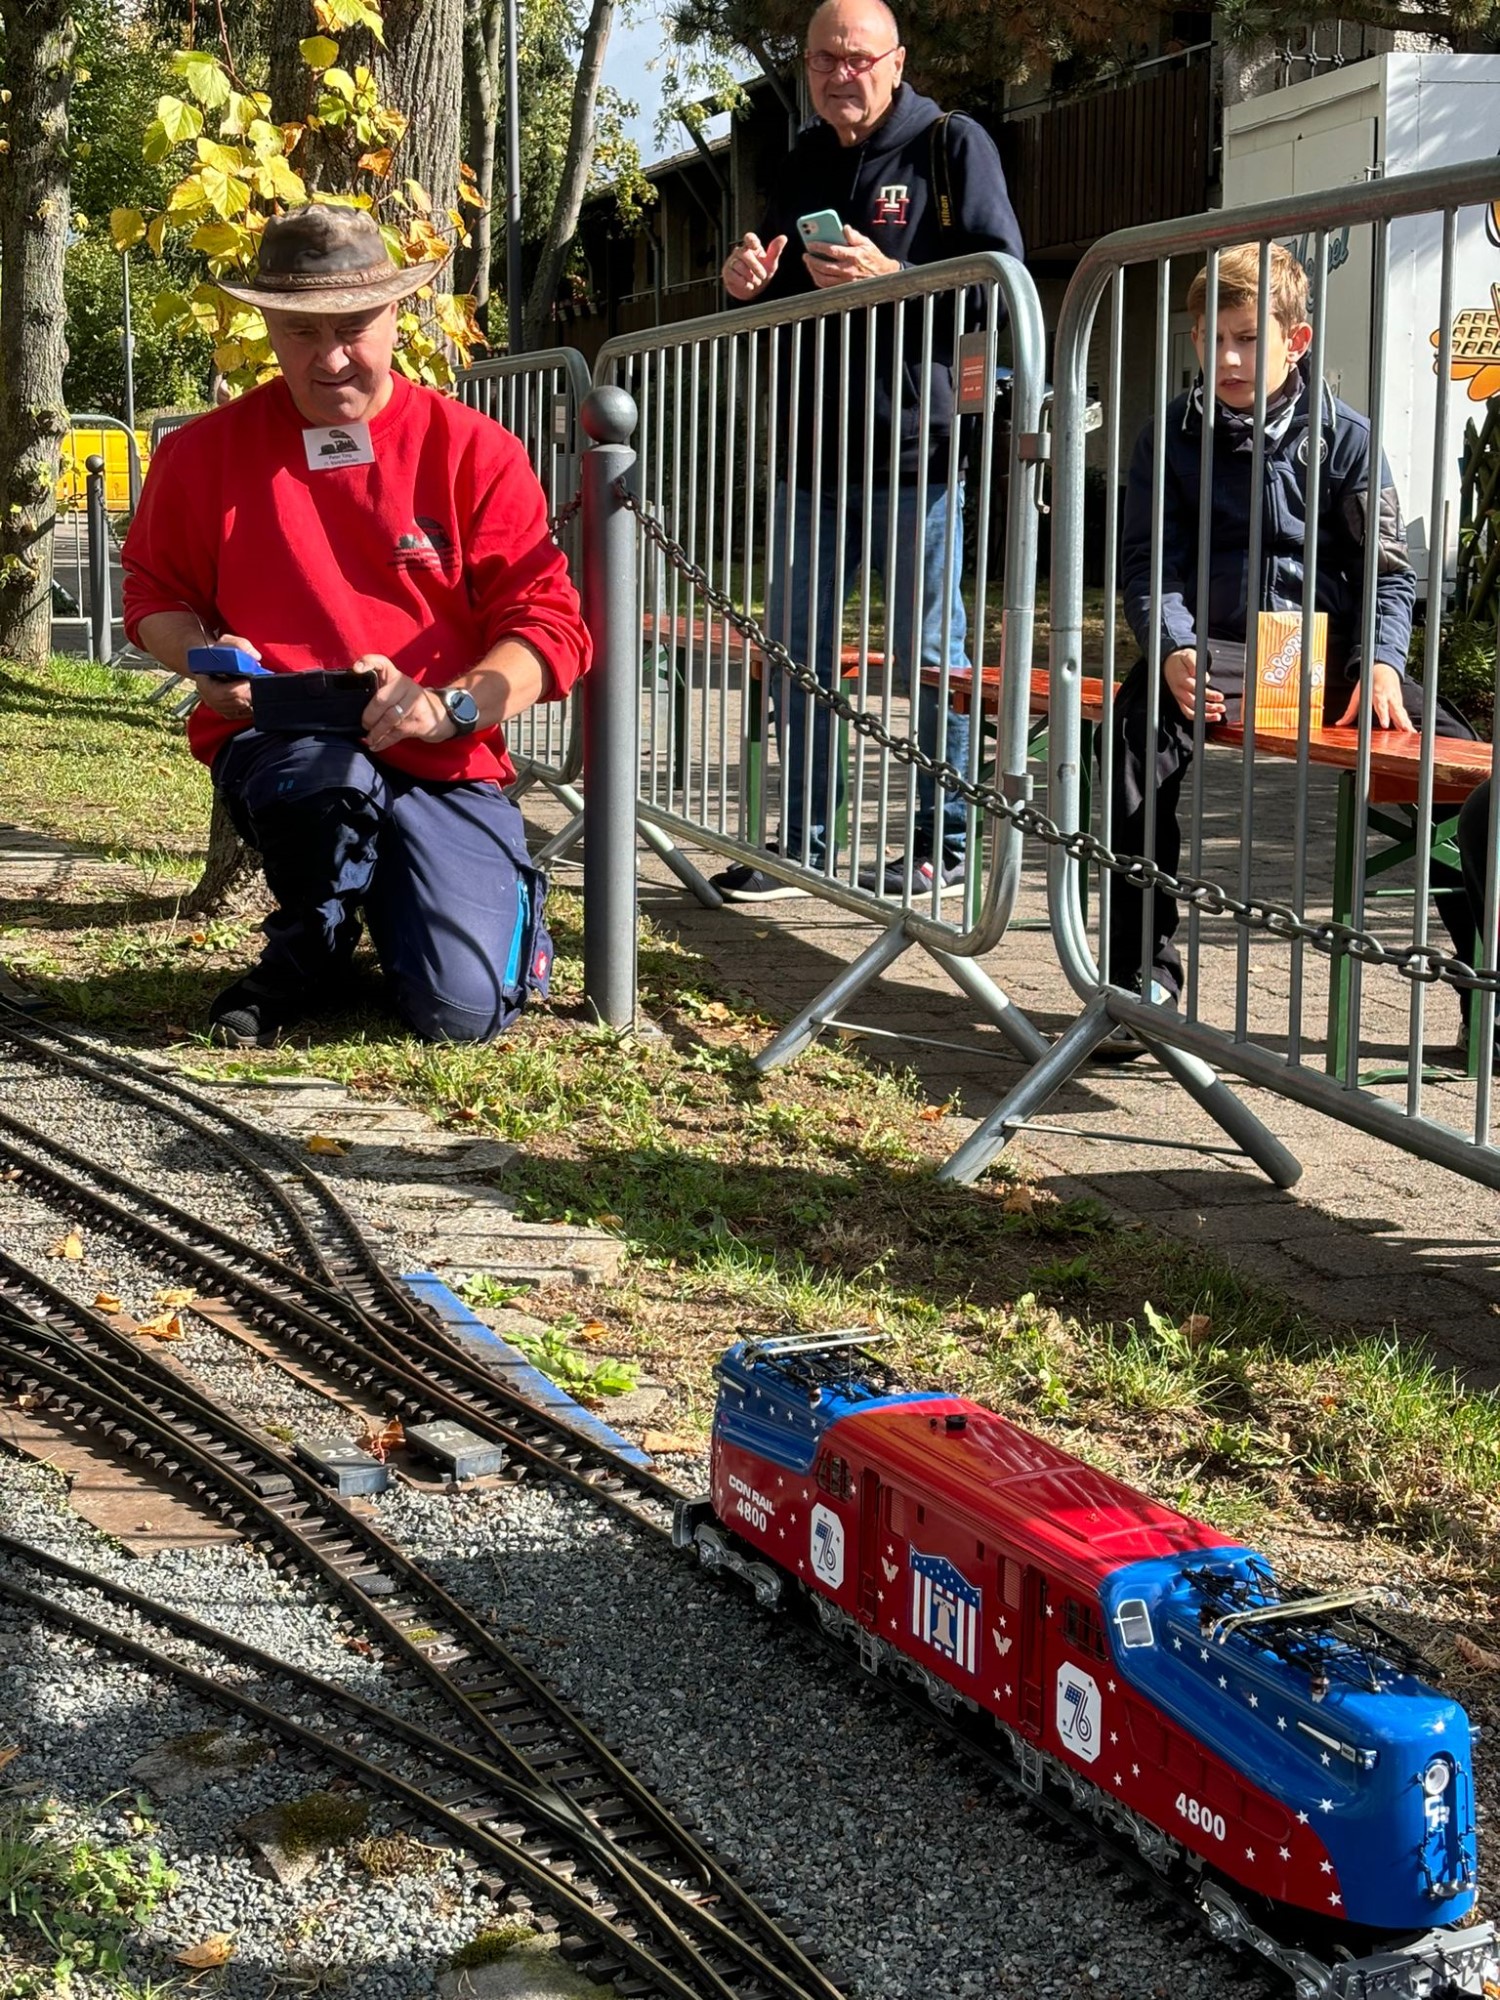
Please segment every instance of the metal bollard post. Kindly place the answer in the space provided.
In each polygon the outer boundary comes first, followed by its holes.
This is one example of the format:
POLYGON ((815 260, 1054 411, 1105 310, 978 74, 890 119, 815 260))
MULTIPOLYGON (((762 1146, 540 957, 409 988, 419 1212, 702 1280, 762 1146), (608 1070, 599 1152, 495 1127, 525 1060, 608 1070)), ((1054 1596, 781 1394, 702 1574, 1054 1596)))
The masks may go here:
POLYGON ((106 664, 114 656, 109 531, 105 500, 104 459, 95 453, 86 459, 86 506, 89 594, 89 658, 106 664))
POLYGON ((601 1025, 628 1029, 635 1021, 637 917, 636 816, 639 750, 639 622, 635 606, 635 539, 631 520, 614 487, 636 462, 628 443, 638 422, 635 402, 622 388, 594 388, 581 405, 581 424, 591 443, 582 464, 582 592, 584 616, 593 638, 594 662, 583 683, 584 815, 584 946, 585 1002, 601 1025))

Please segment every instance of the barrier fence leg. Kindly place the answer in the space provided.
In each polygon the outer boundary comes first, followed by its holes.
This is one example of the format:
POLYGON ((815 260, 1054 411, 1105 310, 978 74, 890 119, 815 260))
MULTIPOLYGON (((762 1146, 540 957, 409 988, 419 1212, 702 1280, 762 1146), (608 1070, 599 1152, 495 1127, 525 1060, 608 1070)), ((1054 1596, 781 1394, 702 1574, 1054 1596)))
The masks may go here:
POLYGON ((1104 993, 1100 993, 1038 1061, 939 1170, 937 1179, 968 1184, 974 1182, 1013 1137, 1063 1087, 1114 1028, 1104 993))
POLYGON ((1169 1073, 1279 1189, 1295 1186, 1303 1171, 1298 1161, 1202 1059, 1162 1042, 1153 1042, 1143 1033, 1142 1038, 1169 1073))
POLYGON ((904 953, 912 941, 905 936, 904 922, 899 919, 878 937, 840 976, 831 983, 751 1061, 753 1069, 761 1075, 793 1059, 815 1039, 827 1020, 836 1015, 849 999, 904 953))
POLYGON ((1017 1051, 1029 1062, 1039 1062, 1052 1046, 1026 1016, 976 962, 929 947, 932 956, 947 972, 954 981, 982 1010, 1017 1051))
POLYGON ((594 388, 582 405, 581 423, 592 443, 583 460, 583 609, 594 642, 594 662, 584 682, 583 725, 587 802, 584 832, 584 988, 586 1005, 602 1025, 623 1029, 634 1025, 636 1007, 637 884, 635 828, 639 742, 639 629, 635 619, 635 553, 633 524, 615 489, 636 461, 629 442, 637 423, 634 399, 617 387, 594 388))
POLYGON ((86 508, 89 591, 89 658, 106 665, 113 658, 113 630, 108 523, 105 499, 104 459, 95 453, 86 460, 86 508))

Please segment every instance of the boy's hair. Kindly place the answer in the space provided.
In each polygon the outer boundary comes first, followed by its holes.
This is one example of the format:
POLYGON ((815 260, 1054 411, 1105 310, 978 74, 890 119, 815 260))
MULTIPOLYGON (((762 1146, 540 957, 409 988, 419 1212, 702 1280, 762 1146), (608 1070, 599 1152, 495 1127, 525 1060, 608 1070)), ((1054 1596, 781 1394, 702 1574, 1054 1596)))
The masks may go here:
MULTIPOLYGON (((1308 278, 1303 267, 1281 243, 1270 244, 1269 302, 1272 312, 1286 333, 1307 321, 1309 294, 1308 278)), ((1217 310, 1258 305, 1261 267, 1259 244, 1236 245, 1219 253, 1217 310)), ((1195 275, 1187 295, 1186 308, 1195 325, 1205 317, 1208 272, 1206 267, 1195 275)))

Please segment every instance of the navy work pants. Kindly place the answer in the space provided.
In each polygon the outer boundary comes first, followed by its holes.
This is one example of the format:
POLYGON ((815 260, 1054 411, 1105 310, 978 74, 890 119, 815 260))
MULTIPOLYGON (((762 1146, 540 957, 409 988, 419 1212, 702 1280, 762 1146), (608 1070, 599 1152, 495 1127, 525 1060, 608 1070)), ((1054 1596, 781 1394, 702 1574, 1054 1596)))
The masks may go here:
MULTIPOLYGON (((1144 855, 1148 756, 1147 735, 1148 667, 1139 660, 1116 693, 1112 847, 1120 855, 1144 855)), ((1193 721, 1184 715, 1163 679, 1155 751, 1157 790, 1154 860, 1176 875, 1183 846, 1177 810, 1182 786, 1194 760, 1193 721)), ((1112 891, 1107 976, 1112 984, 1130 988, 1142 974, 1143 891, 1116 877, 1112 891)), ((1429 876, 1432 895, 1458 955, 1471 964, 1476 929, 1459 870, 1434 860, 1429 876)), ((1161 888, 1154 889, 1152 962, 1145 972, 1175 995, 1182 991, 1184 967, 1174 941, 1179 921, 1178 903, 1161 888)), ((1214 668, 1213 683, 1225 693, 1227 722, 1236 724, 1242 719, 1243 671, 1214 668)), ((1473 729, 1441 700, 1435 728, 1439 737, 1474 737, 1473 729)), ((1342 714, 1353 684, 1331 680, 1325 691, 1324 723, 1342 714)), ((1420 729, 1423 712, 1422 683, 1403 679, 1401 695, 1412 724, 1420 729)))
POLYGON ((266 946, 251 981, 270 995, 291 998, 311 1009, 331 999, 344 979, 364 920, 403 1023, 424 1040, 487 1041, 514 1020, 531 992, 547 990, 553 948, 541 918, 546 879, 530 864, 520 812, 494 783, 421 781, 376 762, 352 737, 268 734, 251 729, 236 735, 215 760, 212 777, 239 835, 259 852, 277 909, 265 921, 266 946))

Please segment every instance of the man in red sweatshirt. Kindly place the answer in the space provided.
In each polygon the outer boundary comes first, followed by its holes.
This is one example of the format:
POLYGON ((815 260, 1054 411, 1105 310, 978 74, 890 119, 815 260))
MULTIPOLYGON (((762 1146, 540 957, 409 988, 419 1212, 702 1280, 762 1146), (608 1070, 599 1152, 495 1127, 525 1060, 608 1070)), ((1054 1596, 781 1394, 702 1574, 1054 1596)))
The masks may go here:
POLYGON ((374 676, 358 736, 255 728, 249 680, 193 677, 200 697, 188 733, 241 835, 260 853, 275 902, 260 962, 211 1004, 211 1033, 227 1045, 269 1045, 288 1025, 338 999, 364 919, 405 1025, 428 1040, 489 1040, 548 982, 552 948, 541 917, 545 882, 529 862, 521 816, 502 789, 514 777, 502 725, 539 700, 563 698, 589 663, 589 641, 563 558, 549 534, 545 498, 520 442, 490 419, 392 372, 398 300, 431 281, 438 266, 394 267, 375 223, 359 210, 320 203, 266 222, 256 282, 222 288, 262 311, 281 376, 168 436, 159 447, 124 549, 126 629, 137 645, 180 674, 195 646, 237 646, 275 674, 350 667, 374 676))

